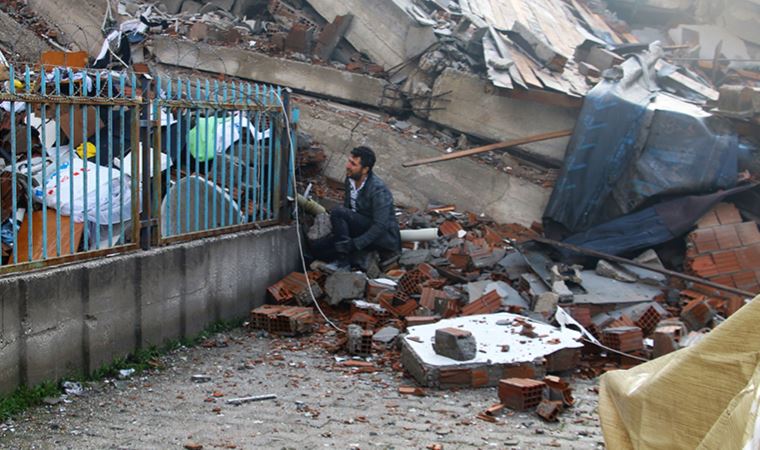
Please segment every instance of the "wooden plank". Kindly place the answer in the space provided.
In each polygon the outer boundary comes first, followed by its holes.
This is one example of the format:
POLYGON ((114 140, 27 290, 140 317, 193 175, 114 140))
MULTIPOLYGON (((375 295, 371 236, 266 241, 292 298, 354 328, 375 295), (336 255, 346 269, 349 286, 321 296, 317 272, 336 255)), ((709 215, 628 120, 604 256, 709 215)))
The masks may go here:
POLYGON ((527 85, 538 88, 543 88, 544 86, 534 73, 532 68, 535 64, 518 49, 513 45, 508 45, 512 51, 513 60, 523 79, 527 85))
POLYGON ((548 140, 572 135, 572 130, 566 130, 549 132, 518 139, 491 144, 470 149, 456 152, 436 157, 422 159, 405 163, 402 163, 403 167, 412 167, 420 165, 456 159, 495 150, 548 140))
POLYGON ((571 0, 574 7, 581 17, 592 30, 594 34, 601 33, 608 33, 613 40, 615 44, 622 44, 623 40, 618 35, 604 20, 597 15, 592 13, 582 2, 575 0, 571 0))
MULTIPOLYGON (((45 236, 41 218, 46 214, 46 227, 47 233, 46 238, 46 258, 56 257, 56 213, 54 209, 48 208, 45 214, 41 210, 32 212, 31 221, 27 215, 18 232, 17 244, 18 248, 18 263, 41 260, 43 257, 43 241, 45 236), (32 232, 32 259, 29 258, 29 235, 30 221, 32 232)), ((61 216, 61 256, 71 255, 70 225, 71 218, 67 216, 61 216)), ((81 241, 84 227, 84 223, 74 223, 74 249, 77 250, 81 241)))

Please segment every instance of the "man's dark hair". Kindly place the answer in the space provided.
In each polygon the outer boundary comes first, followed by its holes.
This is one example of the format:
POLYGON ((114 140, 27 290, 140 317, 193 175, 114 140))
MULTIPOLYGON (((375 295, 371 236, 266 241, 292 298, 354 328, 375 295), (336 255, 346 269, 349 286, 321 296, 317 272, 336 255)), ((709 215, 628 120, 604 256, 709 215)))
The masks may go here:
POLYGON ((370 172, 371 172, 376 160, 375 152, 370 148, 366 146, 359 146, 351 149, 351 155, 355 157, 360 157, 361 165, 368 168, 370 172))

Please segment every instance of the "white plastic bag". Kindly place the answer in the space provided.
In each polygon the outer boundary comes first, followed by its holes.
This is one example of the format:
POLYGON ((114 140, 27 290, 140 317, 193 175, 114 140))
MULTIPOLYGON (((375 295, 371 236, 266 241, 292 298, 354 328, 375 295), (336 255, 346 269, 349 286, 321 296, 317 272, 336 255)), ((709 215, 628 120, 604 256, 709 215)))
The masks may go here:
POLYGON ((46 202, 48 207, 56 209, 59 205, 61 214, 71 216, 75 222, 84 222, 85 214, 88 221, 96 222, 102 225, 109 223, 109 209, 110 211, 110 223, 116 223, 120 221, 120 208, 123 220, 129 220, 131 216, 131 181, 129 176, 124 174, 120 192, 119 170, 115 168, 111 169, 110 178, 108 168, 100 166, 92 162, 86 162, 79 158, 74 158, 70 166, 70 161, 62 162, 57 170, 51 170, 44 184, 44 191, 40 188, 35 188, 33 194, 36 200, 46 202), (60 194, 60 205, 57 204, 57 190, 60 194), (85 170, 87 179, 86 190, 84 184, 85 170), (87 202, 87 211, 84 210, 85 198, 87 202), (71 201, 71 193, 73 189, 73 207, 71 201), (58 180, 60 176, 60 189, 58 189, 58 180), (111 187, 110 197, 108 189, 109 183, 111 187), (99 193, 99 206, 97 203, 99 193), (73 166, 73 178, 71 170, 73 166))

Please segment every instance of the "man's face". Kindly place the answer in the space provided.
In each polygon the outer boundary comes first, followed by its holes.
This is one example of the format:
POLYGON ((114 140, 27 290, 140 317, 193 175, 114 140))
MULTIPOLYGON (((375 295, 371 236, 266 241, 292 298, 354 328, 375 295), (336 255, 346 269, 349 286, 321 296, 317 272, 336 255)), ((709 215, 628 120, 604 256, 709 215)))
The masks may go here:
POLYGON ((349 155, 345 168, 346 168, 346 176, 350 178, 358 181, 359 180, 368 173, 369 169, 361 165, 361 158, 357 156, 349 155))

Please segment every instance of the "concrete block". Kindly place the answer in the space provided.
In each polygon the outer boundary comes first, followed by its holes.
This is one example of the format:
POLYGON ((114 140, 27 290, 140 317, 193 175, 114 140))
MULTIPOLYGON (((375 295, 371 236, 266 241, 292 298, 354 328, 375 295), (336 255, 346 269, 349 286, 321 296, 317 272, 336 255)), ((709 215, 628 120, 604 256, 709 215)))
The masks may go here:
POLYGON ((378 342, 382 344, 388 345, 393 342, 400 332, 397 328, 390 326, 386 326, 377 331, 373 336, 373 341, 378 342))
MULTIPOLYGON (((636 275, 640 282, 656 286, 664 285, 667 281, 667 277, 661 273, 626 264, 622 266, 628 271, 636 275)), ((662 269, 664 269, 664 266, 655 251, 650 249, 633 259, 635 260, 633 261, 662 269)))
POLYGON ((634 274, 630 273, 626 268, 616 263, 609 262, 605 260, 599 260, 595 270, 597 274, 605 277, 619 281, 630 283, 636 282, 639 278, 634 274))
POLYGON ((360 272, 336 272, 328 277, 325 283, 325 291, 327 295, 327 300, 330 305, 336 305, 340 303, 344 300, 358 299, 364 297, 367 281, 366 276, 360 272))
POLYGON ((460 361, 465 361, 475 358, 477 351, 477 344, 474 336, 469 331, 457 328, 448 327, 437 329, 435 333, 435 343, 433 344, 435 352, 443 356, 460 361))
POLYGON ((437 41, 432 27, 422 26, 404 10, 410 4, 404 0, 385 1, 365 0, 309 0, 309 4, 328 22, 333 22, 337 16, 350 14, 354 16, 345 34, 345 39, 359 51, 365 53, 376 63, 382 65, 387 69, 396 66, 421 53, 437 41))
POLYGON ((538 295, 535 300, 533 308, 533 312, 540 313, 547 317, 555 312, 560 299, 559 295, 553 292, 545 292, 538 295))
POLYGON ((552 282, 552 292, 558 295, 560 302, 568 302, 572 301, 574 295, 572 291, 571 291, 563 280, 556 280, 552 282))
POLYGON ((587 58, 585 62, 597 68, 601 71, 605 70, 622 63, 624 59, 618 55, 610 51, 600 47, 592 47, 589 51, 587 58))
POLYGON ((318 215, 314 218, 314 222, 307 232, 307 236, 310 241, 314 241, 328 236, 332 231, 329 213, 323 213, 318 215))
POLYGON ((403 266, 417 266, 429 260, 431 256, 430 250, 426 249, 419 249, 417 250, 406 250, 402 251, 399 261, 399 264, 403 266))
POLYGON ((353 17, 350 13, 342 16, 338 16, 329 24, 324 27, 318 38, 314 53, 318 57, 324 61, 328 61, 336 47, 348 29, 352 21, 353 17))
POLYGON ((364 330, 360 325, 352 324, 347 327, 347 350, 349 354, 362 356, 371 354, 372 346, 372 331, 364 330))

